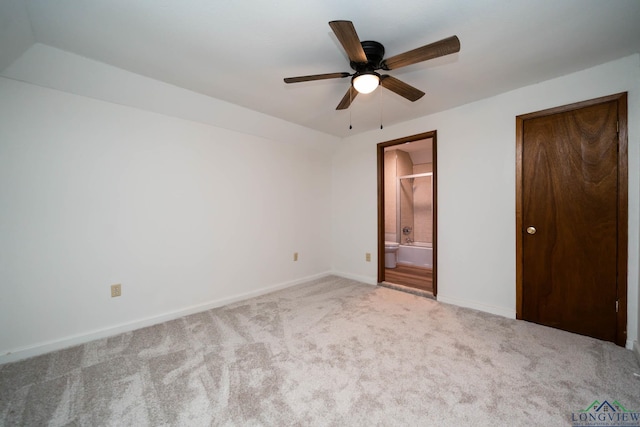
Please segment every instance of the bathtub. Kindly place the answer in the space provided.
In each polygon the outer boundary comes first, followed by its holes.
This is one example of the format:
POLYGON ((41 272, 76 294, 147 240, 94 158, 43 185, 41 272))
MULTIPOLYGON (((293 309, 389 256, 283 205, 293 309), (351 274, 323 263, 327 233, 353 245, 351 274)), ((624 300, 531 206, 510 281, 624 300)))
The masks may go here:
POLYGON ((410 244, 400 244, 397 254, 397 263, 408 265, 419 267, 428 268, 433 268, 433 251, 431 243, 414 242, 410 244))

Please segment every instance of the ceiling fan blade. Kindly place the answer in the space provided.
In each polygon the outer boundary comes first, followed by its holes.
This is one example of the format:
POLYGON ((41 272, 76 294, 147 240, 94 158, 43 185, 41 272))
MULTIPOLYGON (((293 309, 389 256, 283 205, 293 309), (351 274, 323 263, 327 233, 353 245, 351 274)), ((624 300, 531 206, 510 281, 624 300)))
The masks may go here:
POLYGON ((350 76, 352 74, 345 72, 340 72, 338 73, 330 73, 313 75, 294 77, 284 78, 284 83, 294 83, 310 81, 327 79, 342 78, 350 76))
POLYGON ((391 70, 410 65, 420 62, 458 52, 460 49, 460 42, 457 36, 453 36, 448 38, 429 44, 407 52, 394 56, 383 61, 382 68, 386 70, 391 70))
POLYGON ((340 21, 332 21, 328 23, 342 45, 350 60, 350 61, 358 63, 367 63, 368 61, 358 36, 352 22, 350 21, 338 20, 340 21))
POLYGON ((336 110, 343 110, 349 108, 350 105, 357 95, 358 93, 353 86, 350 86, 349 89, 340 102, 336 108, 336 110))
POLYGON ((414 87, 400 80, 389 75, 384 75, 380 77, 380 85, 413 102, 414 102, 421 98, 425 93, 414 87))

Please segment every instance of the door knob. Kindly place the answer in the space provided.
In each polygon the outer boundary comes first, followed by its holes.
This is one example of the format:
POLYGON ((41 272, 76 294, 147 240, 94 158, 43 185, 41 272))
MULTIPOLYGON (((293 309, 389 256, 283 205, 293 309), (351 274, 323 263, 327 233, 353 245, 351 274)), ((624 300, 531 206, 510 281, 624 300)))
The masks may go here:
POLYGON ((527 227, 526 232, 531 235, 535 234, 537 230, 536 229, 536 228, 532 226, 528 226, 530 227, 527 227))

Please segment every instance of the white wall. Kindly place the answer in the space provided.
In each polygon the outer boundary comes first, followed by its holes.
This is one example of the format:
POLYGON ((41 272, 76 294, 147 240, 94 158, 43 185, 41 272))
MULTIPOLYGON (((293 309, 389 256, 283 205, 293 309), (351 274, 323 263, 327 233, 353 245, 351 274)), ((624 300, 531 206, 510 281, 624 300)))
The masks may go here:
POLYGON ((331 158, 336 138, 37 44, 0 76, 0 325, 0 363, 153 322, 325 274, 328 270, 375 284, 377 234, 376 143, 431 130, 438 130, 439 299, 512 317, 515 312, 515 115, 629 90, 629 339, 637 339, 638 324, 640 120, 640 59, 638 55, 437 114, 345 139, 331 158), (109 284, 123 284, 123 297, 109 298, 109 284), (297 263, 291 262, 294 250, 302 255, 297 263), (365 262, 365 251, 373 254, 372 262, 365 262))
POLYGON ((444 112, 345 139, 334 155, 332 198, 333 238, 332 255, 334 271, 373 283, 377 279, 376 259, 365 263, 364 252, 376 254, 377 236, 376 143, 433 130, 438 131, 438 300, 471 307, 515 318, 515 116, 623 91, 629 91, 629 213, 628 344, 637 339, 638 323, 639 222, 640 86, 640 55, 628 57, 556 79, 520 89, 444 112))
MULTIPOLYGON (((324 145, 303 140, 319 138, 317 132, 306 133, 295 126, 288 135, 299 135, 299 143, 256 136, 201 123, 64 92, 0 77, 0 363, 139 326, 322 275, 330 270, 331 156, 324 145), (111 299, 109 286, 121 282, 123 297, 111 299), (292 252, 300 252, 300 261, 293 263, 292 252)), ((246 113, 245 120, 269 120, 246 113)), ((282 122, 273 119, 273 126, 283 128, 282 122)), ((333 139, 327 135, 324 142, 330 145, 333 139)))

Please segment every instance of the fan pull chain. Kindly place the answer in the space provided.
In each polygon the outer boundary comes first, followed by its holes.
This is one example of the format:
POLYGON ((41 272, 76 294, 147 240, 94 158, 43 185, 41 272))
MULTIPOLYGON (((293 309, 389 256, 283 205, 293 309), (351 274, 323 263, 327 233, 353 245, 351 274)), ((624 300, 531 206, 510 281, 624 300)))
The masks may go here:
POLYGON ((349 95, 350 99, 349 108, 349 128, 351 131, 352 127, 352 116, 351 112, 352 110, 351 106, 352 100, 352 95, 351 88, 349 88, 349 95))
POLYGON ((382 94, 382 90, 380 89, 378 89, 379 93, 378 95, 380 107, 380 129, 383 129, 383 107, 382 94))

